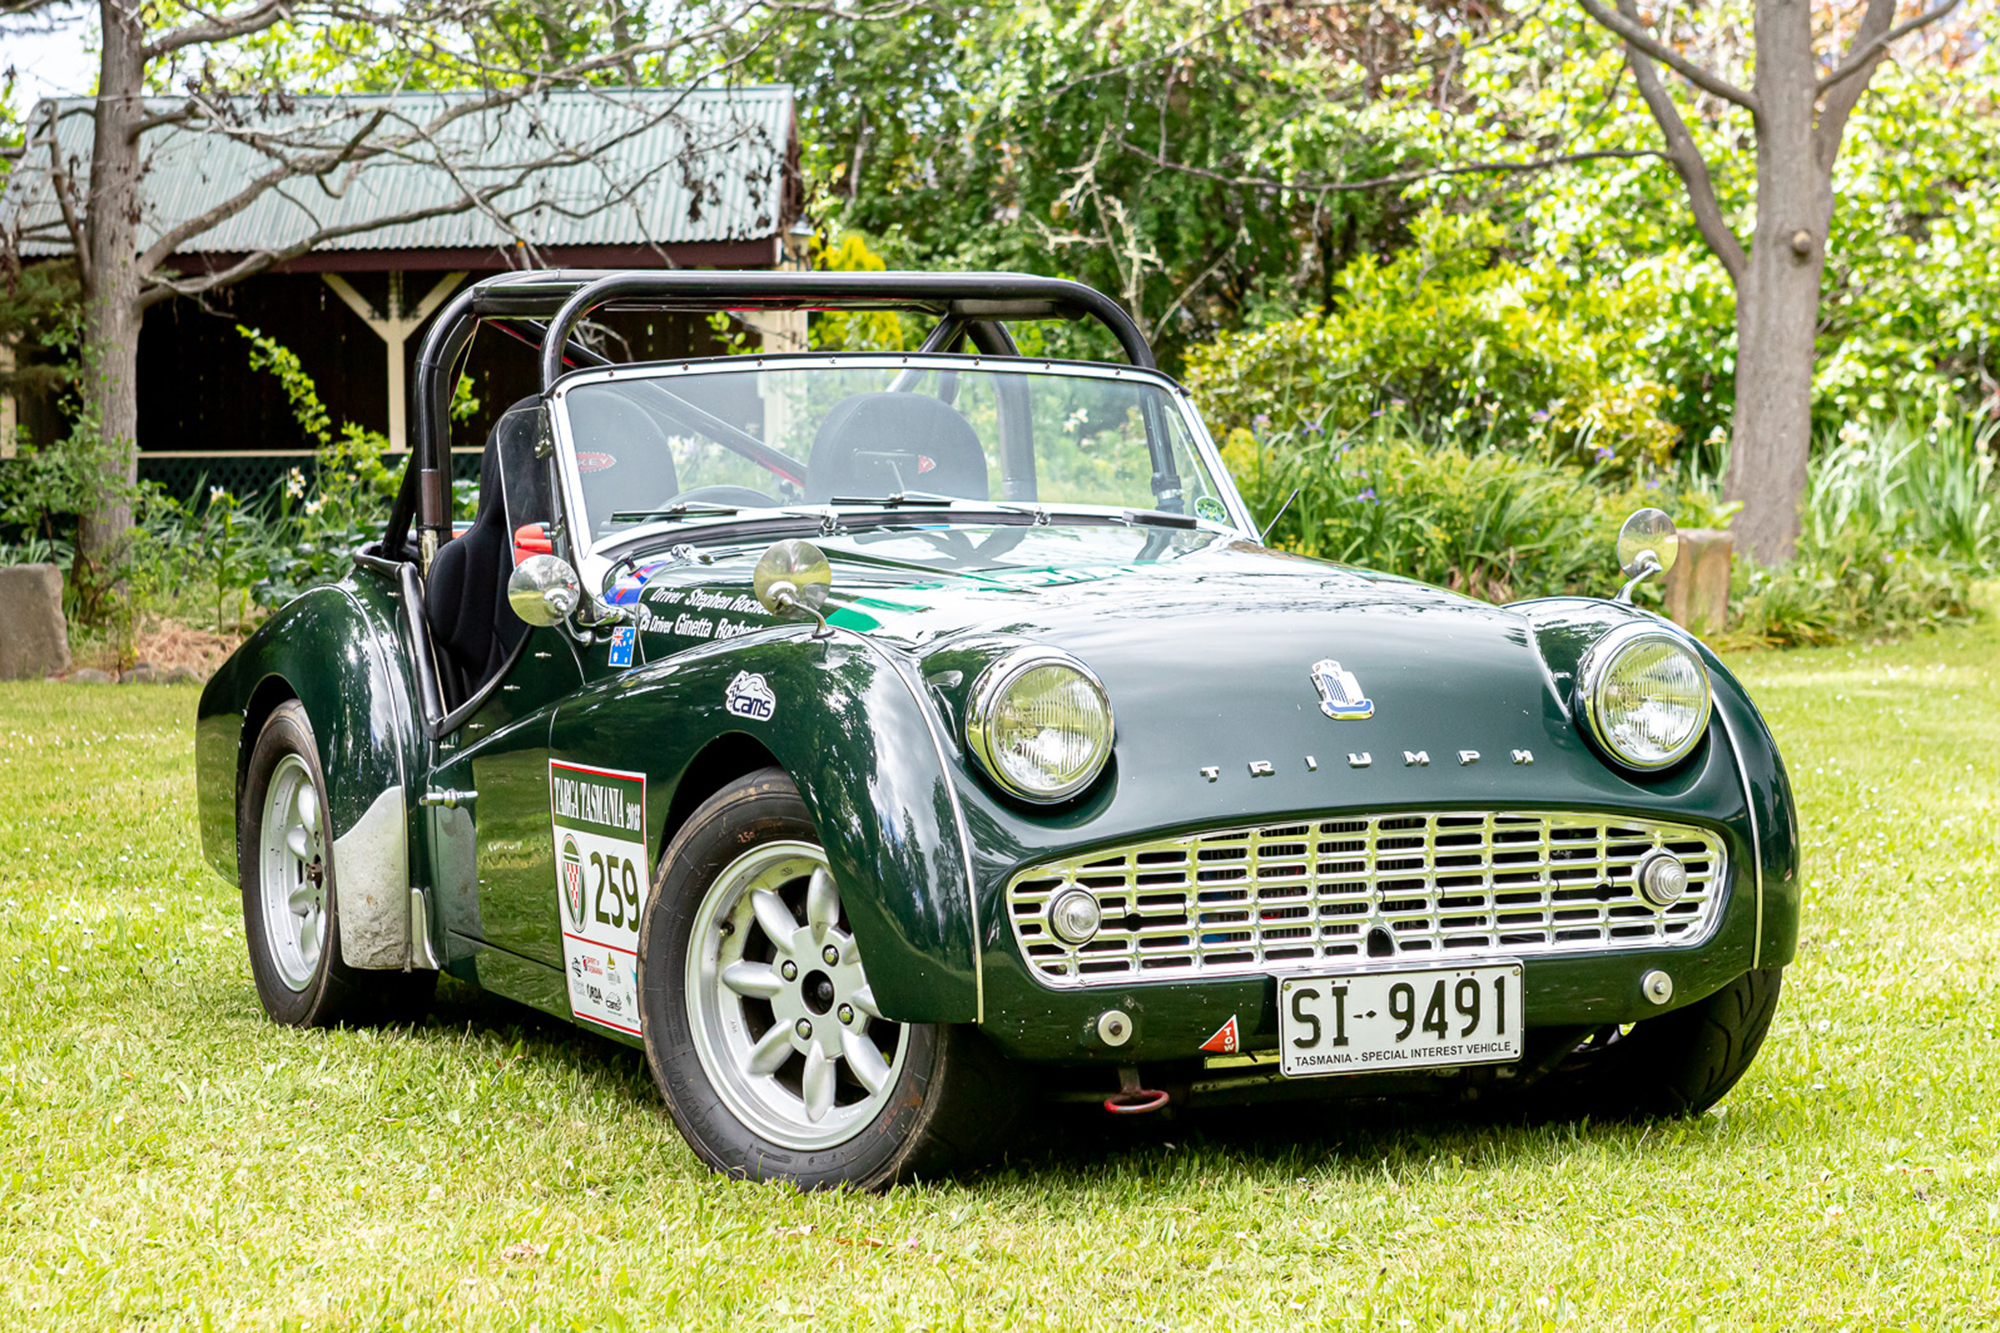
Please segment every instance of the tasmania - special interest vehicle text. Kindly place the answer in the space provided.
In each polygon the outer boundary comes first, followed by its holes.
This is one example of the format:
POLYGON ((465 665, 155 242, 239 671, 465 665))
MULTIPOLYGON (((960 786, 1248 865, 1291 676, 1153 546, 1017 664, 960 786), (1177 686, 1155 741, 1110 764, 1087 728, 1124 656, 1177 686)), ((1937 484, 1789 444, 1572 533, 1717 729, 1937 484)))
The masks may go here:
MULTIPOLYGON (((1798 834, 1791 790, 1768 729, 1740 686, 1701 642, 1621 596, 1488 605, 1404 579, 1268 550, 1194 409, 1115 302, 1078 284, 1012 275, 674 272, 510 274, 469 287, 433 323, 417 365, 414 458, 386 529, 341 583, 312 589, 272 616, 209 682, 198 711, 199 786, 206 857, 240 884, 255 986, 273 1019, 300 1025, 420 1015, 441 970, 639 1048, 693 1151, 716 1170, 801 1184, 876 1186, 990 1156, 1039 1097, 1123 1111, 1265 1099, 1410 1096, 1486 1099, 1558 1114, 1669 1115, 1707 1107, 1734 1085, 1763 1040, 1798 930, 1798 834), (918 351, 741 355, 622 365, 589 350, 600 311, 898 310, 930 330, 918 351), (485 440, 476 517, 460 531, 448 513, 449 391, 479 330, 533 343, 541 370, 485 440), (1024 356, 1014 334, 1057 319, 1119 348, 1107 362, 1024 356)), ((1672 525, 1643 510, 1620 541, 1633 582, 1673 561, 1672 525)))

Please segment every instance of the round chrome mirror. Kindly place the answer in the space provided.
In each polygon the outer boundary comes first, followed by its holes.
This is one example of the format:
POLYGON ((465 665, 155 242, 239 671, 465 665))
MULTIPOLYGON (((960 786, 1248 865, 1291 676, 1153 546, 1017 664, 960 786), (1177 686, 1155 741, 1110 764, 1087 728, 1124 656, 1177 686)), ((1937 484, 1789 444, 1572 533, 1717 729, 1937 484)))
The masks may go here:
POLYGON ((1633 513, 1621 527, 1617 540, 1617 557, 1621 572, 1630 579, 1651 572, 1665 573, 1676 563, 1678 552, 1678 533, 1670 517, 1658 508, 1644 508, 1633 513))
POLYGON ((551 554, 536 554, 522 561, 509 577, 507 592, 509 603, 516 614, 529 625, 543 627, 553 626, 567 619, 578 608, 582 595, 580 579, 568 563, 551 554))
POLYGON ((772 544, 760 557, 753 574, 754 593, 759 603, 770 613, 802 612, 817 619, 831 588, 831 570, 826 555, 812 543, 796 539, 785 539, 772 544))

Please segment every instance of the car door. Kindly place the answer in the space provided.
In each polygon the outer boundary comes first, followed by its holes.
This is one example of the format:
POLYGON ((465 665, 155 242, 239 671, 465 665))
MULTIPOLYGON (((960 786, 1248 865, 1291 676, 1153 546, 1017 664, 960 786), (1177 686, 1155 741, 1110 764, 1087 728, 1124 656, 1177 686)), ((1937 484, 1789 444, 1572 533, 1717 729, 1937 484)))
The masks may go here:
MULTIPOLYGON (((511 409, 496 426, 482 466, 481 514, 471 531, 453 542, 491 535, 482 525, 502 524, 506 540, 495 566, 452 579, 446 545, 434 559, 428 597, 495 598, 496 642, 485 674, 473 675, 454 657, 453 634, 435 636, 441 674, 463 673, 450 683, 448 728, 432 745, 425 792, 432 877, 448 963, 470 961, 480 981, 524 1001, 561 1011, 561 945, 546 928, 556 867, 551 836, 548 741, 554 708, 577 690, 583 677, 577 647, 564 627, 527 627, 504 604, 504 581, 516 562, 539 546, 552 515, 547 458, 536 451, 543 436, 540 405, 529 399, 511 409)), ((451 615, 429 607, 431 624, 452 626, 451 615)))

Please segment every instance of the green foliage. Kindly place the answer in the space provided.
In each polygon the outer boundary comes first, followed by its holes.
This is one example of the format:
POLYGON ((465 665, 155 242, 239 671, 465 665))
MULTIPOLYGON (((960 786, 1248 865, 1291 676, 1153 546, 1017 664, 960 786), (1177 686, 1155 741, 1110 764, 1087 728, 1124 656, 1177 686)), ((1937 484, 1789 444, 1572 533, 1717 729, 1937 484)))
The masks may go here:
POLYGON ((1230 432, 1223 454, 1254 513, 1267 524, 1290 497, 1269 538, 1273 545, 1306 554, 1404 575, 1495 602, 1567 593, 1605 595, 1616 576, 1615 532, 1625 514, 1646 504, 1674 505, 1654 487, 1629 490, 1597 484, 1601 477, 1569 462, 1546 462, 1503 449, 1431 445, 1397 412, 1353 432, 1315 429, 1230 432))
POLYGON ((1971 617, 1975 582, 2000 572, 2000 485, 1996 485, 1993 445, 2000 426, 1950 408, 1947 400, 1931 412, 1907 410, 1880 430, 1849 423, 1821 448, 1814 462, 1801 515, 1802 529, 1795 561, 1779 569, 1758 568, 1739 557, 1732 592, 1734 639, 1773 646, 1832 643, 1850 637, 1899 633, 1971 617))
POLYGON ((1340 298, 1335 313, 1286 321, 1255 332, 1228 334, 1190 352, 1186 377, 1212 426, 1225 431, 1265 419, 1286 430, 1315 425, 1336 433, 1354 430, 1387 409, 1398 409, 1416 432, 1433 443, 1490 439, 1535 452, 1556 451, 1610 465, 1620 474, 1665 466, 1677 433, 1659 414, 1667 392, 1632 354, 1628 327, 1652 316, 1657 301, 1647 283, 1615 288, 1574 281, 1556 265, 1523 265, 1499 255, 1503 230, 1481 215, 1453 216, 1432 208, 1413 223, 1411 245, 1386 262, 1361 255, 1335 279, 1340 298))

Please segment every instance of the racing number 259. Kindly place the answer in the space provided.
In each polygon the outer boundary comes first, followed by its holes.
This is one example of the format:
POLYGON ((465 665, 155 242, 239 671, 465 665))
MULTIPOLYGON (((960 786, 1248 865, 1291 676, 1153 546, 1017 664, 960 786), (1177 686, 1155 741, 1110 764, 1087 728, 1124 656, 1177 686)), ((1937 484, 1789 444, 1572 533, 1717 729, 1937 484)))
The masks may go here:
POLYGON ((593 903, 595 921, 615 929, 636 929, 639 923, 639 878, 633 862, 627 858, 593 852, 588 860, 596 874, 593 903), (610 910, 605 909, 608 889, 610 910))

